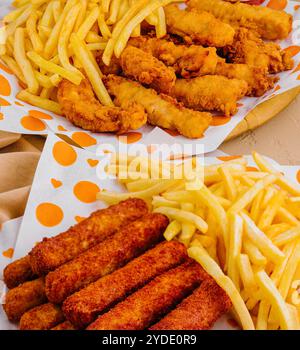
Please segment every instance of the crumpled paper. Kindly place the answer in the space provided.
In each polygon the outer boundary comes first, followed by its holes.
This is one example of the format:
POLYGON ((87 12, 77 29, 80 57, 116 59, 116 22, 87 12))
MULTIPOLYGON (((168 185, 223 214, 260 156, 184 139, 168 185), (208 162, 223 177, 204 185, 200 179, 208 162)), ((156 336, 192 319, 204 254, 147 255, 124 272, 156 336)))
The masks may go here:
MULTIPOLYGON (((225 117, 221 118, 217 116, 214 118, 213 125, 205 132, 205 136, 201 139, 191 140, 172 132, 166 132, 159 128, 147 125, 136 131, 129 132, 127 142, 131 143, 138 142, 150 145, 152 143, 178 143, 183 144, 187 143, 195 145, 200 143, 204 147, 198 150, 198 154, 211 152, 217 149, 239 122, 245 118, 247 114, 259 104, 275 96, 295 87, 300 86, 300 75, 299 71, 300 59, 300 52, 299 39, 297 36, 299 26, 300 14, 299 3, 294 1, 288 1, 287 5, 284 10, 294 16, 294 22, 293 31, 287 40, 280 41, 280 45, 284 48, 292 51, 295 55, 295 68, 291 71, 283 72, 277 75, 280 79, 273 90, 270 91, 260 98, 251 98, 247 97, 242 99, 239 104, 239 110, 237 114, 230 118, 225 117), (298 40, 298 44, 294 42, 298 40)), ((0 118, 0 130, 8 131, 27 134, 48 134, 49 131, 62 134, 69 136, 72 140, 81 146, 95 152, 98 144, 107 143, 114 145, 118 144, 118 138, 115 134, 101 133, 94 133, 86 131, 74 126, 65 118, 29 105, 16 99, 16 95, 20 88, 17 80, 6 67, 0 64, 0 103, 1 107, 0 118)), ((10 10, 9 1, 5 1, 4 5, 0 5, 0 17, 10 10)), ((270 0, 266 0, 262 6, 267 6, 270 0)))
MULTIPOLYGON (((96 193, 100 190, 124 191, 124 188, 113 179, 101 179, 99 158, 87 151, 70 145, 50 132, 37 168, 27 206, 19 229, 20 219, 4 224, 0 236, 0 272, 9 262, 13 254, 13 260, 22 257, 28 253, 36 243, 44 237, 51 237, 60 233, 90 215, 93 211, 107 206, 103 202, 96 200, 96 193)), ((284 172, 290 179, 300 182, 300 166, 280 166, 274 161, 269 159, 278 170, 284 172)), ((205 164, 213 164, 232 159, 232 156, 225 156, 221 153, 217 153, 214 157, 204 157, 205 164)), ((0 329, 10 329, 16 326, 7 321, 5 314, 0 314, 0 329)), ((226 318, 222 318, 216 325, 216 329, 232 329, 226 318)), ((250 166, 254 166, 250 156, 245 156, 250 166)))

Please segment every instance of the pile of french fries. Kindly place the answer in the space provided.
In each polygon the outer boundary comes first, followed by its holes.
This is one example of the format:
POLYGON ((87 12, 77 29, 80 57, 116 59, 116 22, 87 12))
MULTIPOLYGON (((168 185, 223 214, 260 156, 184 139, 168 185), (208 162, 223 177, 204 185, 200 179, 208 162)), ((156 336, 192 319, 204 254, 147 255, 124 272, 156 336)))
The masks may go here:
POLYGON ((148 163, 148 159, 128 157, 125 162, 122 156, 114 156, 106 170, 110 174, 115 174, 120 182, 126 186, 128 192, 120 193, 105 191, 99 193, 98 198, 110 204, 116 203, 129 197, 138 197, 146 200, 155 212, 162 213, 169 217, 170 223, 164 234, 167 240, 177 239, 186 245, 189 256, 199 262, 202 266, 228 294, 233 304, 233 314, 243 329, 273 330, 278 329, 300 329, 300 299, 299 295, 300 283, 300 185, 292 182, 272 166, 266 158, 254 152, 252 156, 258 168, 249 167, 245 158, 239 158, 219 164, 206 166, 192 178, 185 175, 180 178, 173 176, 179 165, 156 161, 148 163), (164 176, 166 171, 172 176, 164 176))
POLYGON ((85 75, 89 80, 97 97, 103 105, 114 105, 101 79, 102 75, 95 58, 96 52, 100 51, 104 64, 109 65, 114 53, 116 57, 120 56, 130 37, 140 35, 141 24, 144 20, 155 27, 157 36, 162 38, 166 33, 166 26, 163 6, 179 0, 26 0, 14 0, 13 5, 17 8, 3 18, 5 43, 0 43, 0 58, 13 72, 25 88, 18 93, 17 98, 35 106, 60 114, 61 110, 57 100, 57 86, 62 79, 67 79, 78 86, 85 75))

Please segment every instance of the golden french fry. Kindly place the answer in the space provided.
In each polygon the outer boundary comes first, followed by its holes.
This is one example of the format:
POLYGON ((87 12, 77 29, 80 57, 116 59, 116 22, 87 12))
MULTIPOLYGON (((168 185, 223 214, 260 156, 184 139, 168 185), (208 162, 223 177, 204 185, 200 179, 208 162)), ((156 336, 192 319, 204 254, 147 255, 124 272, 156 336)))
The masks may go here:
POLYGON ((110 10, 110 14, 106 22, 109 25, 115 24, 117 20, 118 15, 121 3, 121 0, 113 0, 111 1, 110 10))
POLYGON ((268 316, 270 309, 270 305, 266 300, 262 300, 260 303, 258 313, 256 325, 256 330, 267 330, 268 328, 268 316))
POLYGON ((42 108, 60 115, 62 115, 62 112, 59 104, 56 102, 46 99, 40 97, 32 94, 25 90, 23 90, 18 93, 16 97, 21 100, 37 107, 42 108))
POLYGON ((165 231, 164 234, 165 239, 168 241, 172 240, 174 238, 180 233, 181 229, 181 225, 177 220, 173 220, 168 226, 165 231))
POLYGON ((7 37, 14 34, 17 28, 22 26, 28 19, 33 9, 31 5, 28 5, 24 10, 17 18, 6 26, 6 33, 7 37))
POLYGON ((73 51, 75 55, 83 67, 87 76, 88 77, 95 92, 98 98, 103 105, 112 106, 114 105, 103 83, 101 78, 102 74, 96 62, 94 57, 91 53, 87 48, 85 43, 81 40, 79 38, 74 32, 71 36, 71 43, 73 51))
MULTIPOLYGON (((182 231, 179 237, 179 241, 185 245, 186 246, 188 246, 196 230, 196 228, 194 224, 187 222, 182 222, 182 231)), ((182 203, 181 205, 181 209, 185 211, 192 212, 194 211, 194 205, 191 203, 182 203)))
POLYGON ((227 198, 231 200, 232 201, 234 201, 237 195, 236 187, 235 184, 234 179, 230 172, 230 170, 226 167, 220 167, 218 170, 225 185, 225 190, 227 198))
POLYGON ((274 244, 280 247, 297 239, 300 238, 300 226, 295 226, 297 227, 292 228, 289 230, 282 233, 278 235, 272 240, 274 244))
POLYGON ((25 29, 21 28, 17 28, 15 32, 14 45, 14 56, 18 65, 20 68, 23 74, 30 93, 35 94, 38 92, 39 86, 38 82, 34 74, 34 72, 32 66, 26 56, 25 47, 25 29))
POLYGON ((255 273, 255 278, 257 283, 261 290, 261 291, 266 299, 272 306, 275 309, 279 319, 281 329, 285 330, 292 329, 293 323, 289 311, 283 298, 276 287, 273 282, 270 278, 265 271, 259 271, 255 273))
POLYGON ((77 35, 79 39, 84 40, 86 36, 94 24, 97 20, 99 15, 99 9, 98 7, 94 7, 85 19, 79 28, 77 32, 77 35))
POLYGON ((43 43, 38 34, 36 28, 38 18, 37 14, 33 12, 29 17, 26 23, 26 27, 27 33, 31 41, 34 50, 40 53, 43 51, 43 43))
POLYGON ((283 199, 284 201, 283 194, 280 192, 276 192, 269 202, 268 204, 261 214, 257 226, 262 230, 271 225, 274 219, 276 214, 280 208, 283 204, 283 199))
POLYGON ((77 85, 79 85, 81 81, 83 75, 79 75, 75 72, 71 72, 58 65, 46 60, 36 53, 36 52, 31 51, 27 53, 27 55, 31 61, 44 70, 55 74, 59 74, 59 75, 77 85))
POLYGON ((256 285, 253 271, 251 265, 248 255, 244 254, 240 254, 237 258, 237 264, 242 282, 245 289, 249 291, 254 291, 256 287, 256 285))
POLYGON ((20 81, 26 84, 25 78, 19 66, 15 60, 13 60, 15 59, 6 55, 2 55, 1 58, 5 63, 17 77, 20 81))
POLYGON ((253 152, 252 156, 257 165, 262 171, 267 172, 271 174, 275 174, 277 178, 276 179, 276 183, 283 189, 287 191, 291 194, 295 196, 300 196, 300 187, 298 184, 294 183, 287 178, 278 171, 262 156, 256 152, 253 152))
POLYGON ((235 311, 237 314, 244 330, 254 330, 254 325, 248 310, 244 302, 232 281, 223 273, 221 269, 215 261, 210 257, 206 251, 201 245, 197 243, 197 246, 194 246, 188 249, 188 255, 199 263, 209 275, 213 277, 219 286, 224 289, 227 294, 231 300, 233 304, 235 311))
POLYGON ((249 257, 251 262, 255 265, 260 266, 264 266, 267 264, 267 260, 266 258, 260 251, 250 240, 246 239, 243 242, 243 247, 246 253, 249 257))

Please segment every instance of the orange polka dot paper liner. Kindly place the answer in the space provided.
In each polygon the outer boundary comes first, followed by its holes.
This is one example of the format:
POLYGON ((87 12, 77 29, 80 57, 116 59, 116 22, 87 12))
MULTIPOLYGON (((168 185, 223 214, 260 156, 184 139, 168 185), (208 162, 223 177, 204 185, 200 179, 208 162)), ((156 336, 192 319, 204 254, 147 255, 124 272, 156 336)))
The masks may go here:
MULTIPOLYGON (((249 3, 257 4, 262 2, 262 6, 266 6, 276 9, 283 9, 294 16, 294 29, 288 39, 280 42, 281 46, 293 54, 295 61, 295 68, 291 71, 289 71, 278 74, 279 80, 274 90, 270 91, 260 98, 245 98, 240 101, 238 113, 230 119, 219 115, 214 117, 211 125, 201 139, 189 140, 175 132, 164 130, 147 125, 138 130, 128 133, 128 143, 142 143, 148 145, 152 143, 170 143, 175 142, 180 144, 189 143, 194 145, 201 143, 205 153, 216 150, 240 121, 258 104, 286 91, 295 87, 300 86, 300 39, 298 34, 299 28, 300 12, 299 3, 294 1, 282 0, 268 0, 264 1, 252 0, 249 3)), ((56 133, 65 134, 82 147, 90 150, 96 153, 97 145, 104 143, 108 143, 114 145, 118 144, 118 138, 115 134, 101 133, 94 133, 80 129, 71 124, 65 117, 54 114, 29 105, 17 99, 16 95, 20 89, 20 85, 12 73, 4 64, 0 62, 0 130, 29 134, 48 134, 49 131, 56 133)), ((10 9, 7 5, 10 1, 4 1, 3 7, 0 5, 1 15, 10 9)))

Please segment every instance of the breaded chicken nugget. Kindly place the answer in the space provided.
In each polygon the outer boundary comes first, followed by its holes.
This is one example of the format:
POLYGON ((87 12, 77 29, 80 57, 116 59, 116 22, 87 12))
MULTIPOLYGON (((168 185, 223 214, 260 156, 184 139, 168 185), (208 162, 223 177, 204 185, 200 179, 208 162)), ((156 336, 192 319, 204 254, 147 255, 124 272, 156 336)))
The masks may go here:
POLYGON ((3 306, 4 311, 5 311, 7 316, 10 321, 18 321, 25 312, 34 307, 44 303, 47 299, 45 293, 45 282, 43 277, 42 277, 35 280, 26 282, 11 290, 6 294, 5 303, 3 306))
POLYGON ((184 38, 186 42, 190 43, 194 42, 201 45, 219 47, 223 47, 232 43, 233 41, 235 30, 229 25, 222 22, 211 14, 207 12, 187 11, 179 9, 177 5, 173 4, 164 7, 166 18, 167 28, 169 33, 176 34, 184 38))
POLYGON ((64 321, 65 318, 62 311, 60 307, 51 303, 47 303, 36 307, 28 311, 21 317, 20 322, 20 330, 47 330, 52 328, 60 323, 64 321))
POLYGON ((195 9, 201 12, 203 11, 207 11, 212 14, 218 19, 235 27, 245 27, 254 30, 264 39, 273 40, 284 39, 288 36, 292 29, 292 16, 283 11, 276 10, 268 7, 252 5, 239 2, 234 4, 220 0, 188 0, 188 9, 195 9))
POLYGON ((51 330, 57 330, 55 331, 64 330, 76 330, 76 329, 69 321, 65 321, 59 324, 55 327, 51 328, 51 330))
POLYGON ((212 118, 211 113, 203 113, 186 108, 175 99, 167 95, 162 94, 158 94, 152 89, 148 89, 137 83, 124 78, 110 75, 104 80, 110 94, 115 95, 115 103, 120 104, 124 101, 140 101, 146 110, 148 115, 148 123, 164 128, 172 130, 176 130, 181 134, 189 138, 198 138, 203 136, 204 131, 208 128, 212 118))
POLYGON ((158 275, 178 265, 187 259, 186 249, 184 245, 174 240, 169 242, 163 242, 159 244, 139 257, 133 260, 123 267, 91 284, 87 287, 74 294, 65 300, 63 306, 63 310, 66 318, 79 328, 81 328, 93 322, 100 313, 115 303, 121 300, 129 294, 144 285, 158 275))
POLYGON ((68 296, 98 279, 111 273, 122 266, 135 257, 139 255, 162 239, 165 230, 169 222, 168 218, 160 214, 147 214, 141 218, 125 226, 114 235, 94 247, 83 253, 73 260, 63 265, 46 276, 46 294, 50 302, 59 304, 65 300, 68 296))
POLYGON ((33 271, 40 275, 51 271, 77 256, 81 253, 101 242, 119 230, 123 226, 145 215, 148 211, 147 204, 141 199, 132 198, 107 208, 96 211, 91 216, 72 227, 66 231, 50 239, 45 238, 33 248, 30 254, 30 260, 33 271))
POLYGON ((235 79, 229 79, 223 76, 211 75, 200 77, 188 80, 182 79, 178 79, 172 91, 172 96, 173 96, 187 107, 202 111, 206 110, 213 111, 218 111, 222 112, 227 116, 235 114, 237 110, 237 101, 246 95, 248 89, 248 85, 246 81, 235 79))
POLYGON ((201 286, 194 291, 190 296, 185 299, 172 311, 149 329, 152 330, 206 330, 211 328, 218 318, 230 310, 232 304, 229 298, 223 289, 217 285, 217 284, 211 277, 201 283, 201 286))
POLYGON ((142 84, 151 87, 159 92, 168 94, 171 90, 175 83, 176 78, 174 70, 165 66, 163 62, 160 61, 156 58, 150 53, 145 52, 138 48, 131 46, 127 46, 122 53, 120 59, 120 63, 123 71, 125 75, 136 80, 142 84))
POLYGON ((101 316, 86 329, 90 330, 141 330, 145 329, 162 316, 178 303, 200 284, 203 279, 207 278, 207 275, 198 263, 191 261, 187 262, 159 276, 142 288, 134 293, 122 302, 121 302, 109 311, 101 316))
POLYGON ((103 106, 95 96, 89 81, 85 78, 78 86, 65 79, 58 86, 57 98, 63 112, 67 119, 75 125, 87 130, 95 132, 116 132, 123 133, 130 130, 138 129, 146 123, 147 117, 143 107, 138 103, 129 103, 125 102, 119 107, 103 106))
POLYGON ((4 281, 9 289, 11 289, 29 280, 33 280, 36 276, 32 270, 31 268, 29 255, 14 261, 5 267, 4 271, 3 272, 4 281))

